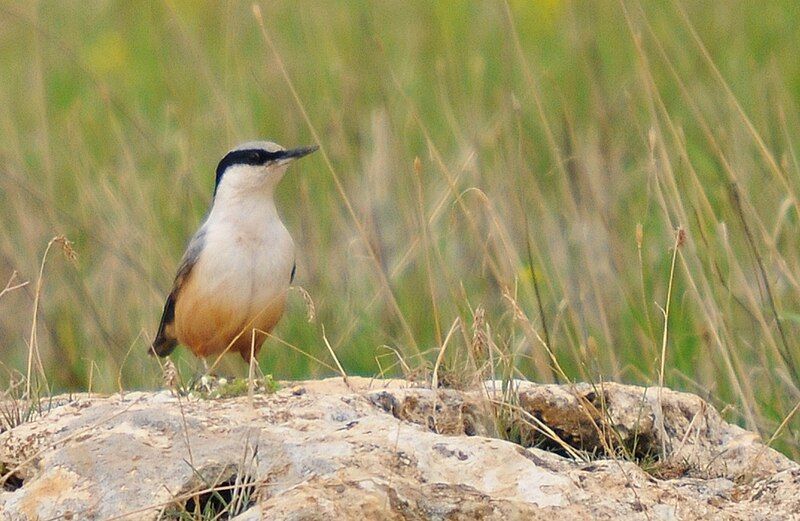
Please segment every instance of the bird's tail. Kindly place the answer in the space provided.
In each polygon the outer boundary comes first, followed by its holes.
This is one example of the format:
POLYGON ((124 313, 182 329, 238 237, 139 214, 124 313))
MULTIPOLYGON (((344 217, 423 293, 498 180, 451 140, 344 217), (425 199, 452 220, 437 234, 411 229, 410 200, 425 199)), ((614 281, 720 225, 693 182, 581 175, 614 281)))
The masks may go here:
POLYGON ((148 351, 148 354, 152 355, 156 355, 160 357, 165 357, 172 353, 175 348, 178 344, 177 340, 172 338, 168 338, 165 336, 160 334, 153 342, 148 351))
POLYGON ((149 355, 157 355, 160 357, 165 357, 172 353, 172 352, 179 343, 173 334, 175 309, 175 292, 173 291, 168 297, 165 304, 161 319, 156 336, 148 351, 149 355))

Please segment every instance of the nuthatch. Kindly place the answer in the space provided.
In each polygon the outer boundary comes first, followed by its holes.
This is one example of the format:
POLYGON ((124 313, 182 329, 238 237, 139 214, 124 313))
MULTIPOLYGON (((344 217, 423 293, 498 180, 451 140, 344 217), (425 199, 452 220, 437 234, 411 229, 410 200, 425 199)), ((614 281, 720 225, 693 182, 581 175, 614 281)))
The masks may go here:
POLYGON ((181 262, 171 291, 166 301, 157 334, 149 352, 165 358, 179 344, 186 346, 197 356, 203 358, 228 351, 237 352, 247 361, 259 351, 267 333, 273 329, 283 314, 288 289, 294 277, 296 267, 293 240, 279 217, 274 200, 275 188, 284 175, 290 162, 317 150, 316 146, 287 150, 272 142, 261 141, 244 143, 226 154, 217 167, 213 201, 206 219, 190 241, 181 262))

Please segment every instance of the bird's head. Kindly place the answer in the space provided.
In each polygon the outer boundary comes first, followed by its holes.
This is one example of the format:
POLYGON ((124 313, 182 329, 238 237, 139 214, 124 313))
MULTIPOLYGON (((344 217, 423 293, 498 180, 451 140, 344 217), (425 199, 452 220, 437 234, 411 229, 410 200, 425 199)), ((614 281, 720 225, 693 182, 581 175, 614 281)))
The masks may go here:
POLYGON ((275 143, 266 141, 255 141, 241 144, 226 154, 219 163, 216 170, 215 198, 222 197, 243 197, 260 194, 271 195, 285 173, 289 163, 317 150, 317 146, 305 147, 288 150, 275 143))

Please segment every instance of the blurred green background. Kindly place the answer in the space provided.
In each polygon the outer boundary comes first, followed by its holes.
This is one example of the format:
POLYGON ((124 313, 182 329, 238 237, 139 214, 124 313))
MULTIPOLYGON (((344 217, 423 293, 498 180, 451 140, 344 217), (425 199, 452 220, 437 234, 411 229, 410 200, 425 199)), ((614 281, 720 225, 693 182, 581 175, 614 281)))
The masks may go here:
MULTIPOLYGON (((278 190, 279 206, 298 247, 298 278, 315 305, 312 321, 300 291, 291 293, 290 310, 259 357, 262 369, 280 379, 334 375, 325 337, 349 374, 425 376, 449 334, 442 372, 453 385, 494 373, 545 381, 582 380, 657 384, 663 346, 666 385, 701 394, 733 420, 770 438, 785 419, 775 444, 790 455, 800 455, 797 418, 800 323, 800 165, 798 161, 800 78, 800 7, 795 0, 768 2, 609 1, 581 2, 278 1, 261 3, 263 34, 249 2, 3 2, 0 15, 0 287, 17 271, 16 283, 30 282, 0 296, 0 379, 6 389, 26 373, 31 352, 32 376, 53 390, 156 388, 162 380, 159 365, 145 354, 186 241, 200 222, 210 200, 216 163, 237 142, 266 137, 288 146, 311 144, 317 132, 323 151, 295 165, 278 190), (78 260, 65 259, 56 243, 44 267, 33 335, 39 269, 49 240, 62 233, 73 242, 78 260), (670 278, 673 283, 666 344, 662 332, 670 278), (670 277, 678 227, 686 230, 670 277)), ((187 375, 197 366, 183 349, 174 357, 187 375)), ((231 357, 224 370, 242 374, 244 364, 231 357)))

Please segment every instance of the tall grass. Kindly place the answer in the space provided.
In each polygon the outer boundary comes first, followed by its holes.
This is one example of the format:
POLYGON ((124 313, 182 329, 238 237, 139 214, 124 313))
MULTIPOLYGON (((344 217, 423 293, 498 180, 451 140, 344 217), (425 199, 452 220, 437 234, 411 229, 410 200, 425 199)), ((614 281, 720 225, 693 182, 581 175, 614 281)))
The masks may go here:
MULTIPOLYGON (((308 322, 300 293, 261 357, 261 367, 281 379, 332 374, 327 341, 349 374, 397 374, 436 364, 438 381, 465 364, 476 310, 514 364, 503 369, 536 381, 606 380, 665 385, 702 394, 734 420, 769 437, 784 423, 775 443, 789 454, 800 456, 799 419, 787 417, 800 399, 797 348, 800 337, 800 164, 797 159, 800 13, 794 2, 720 4, 612 2, 271 2, 262 4, 263 32, 249 3, 167 1, 146 5, 111 0, 88 10, 66 2, 0 3, 0 152, 0 278, 35 281, 48 238, 63 233, 76 243, 77 265, 49 260, 39 300, 37 344, 44 371, 54 389, 138 387, 156 387, 162 374, 145 352, 182 249, 208 206, 216 161, 232 144, 265 136, 287 145, 310 144, 316 133, 323 152, 294 165, 279 190, 279 207, 298 244, 298 283, 308 291, 315 305, 315 320, 308 322), (662 313, 672 283, 668 326, 662 313), (685 230, 685 242, 675 251, 677 229, 685 230)), ((0 360, 9 370, 26 368, 36 287, 30 284, 0 296, 0 360)), ((183 352, 178 365, 193 364, 183 352)))

